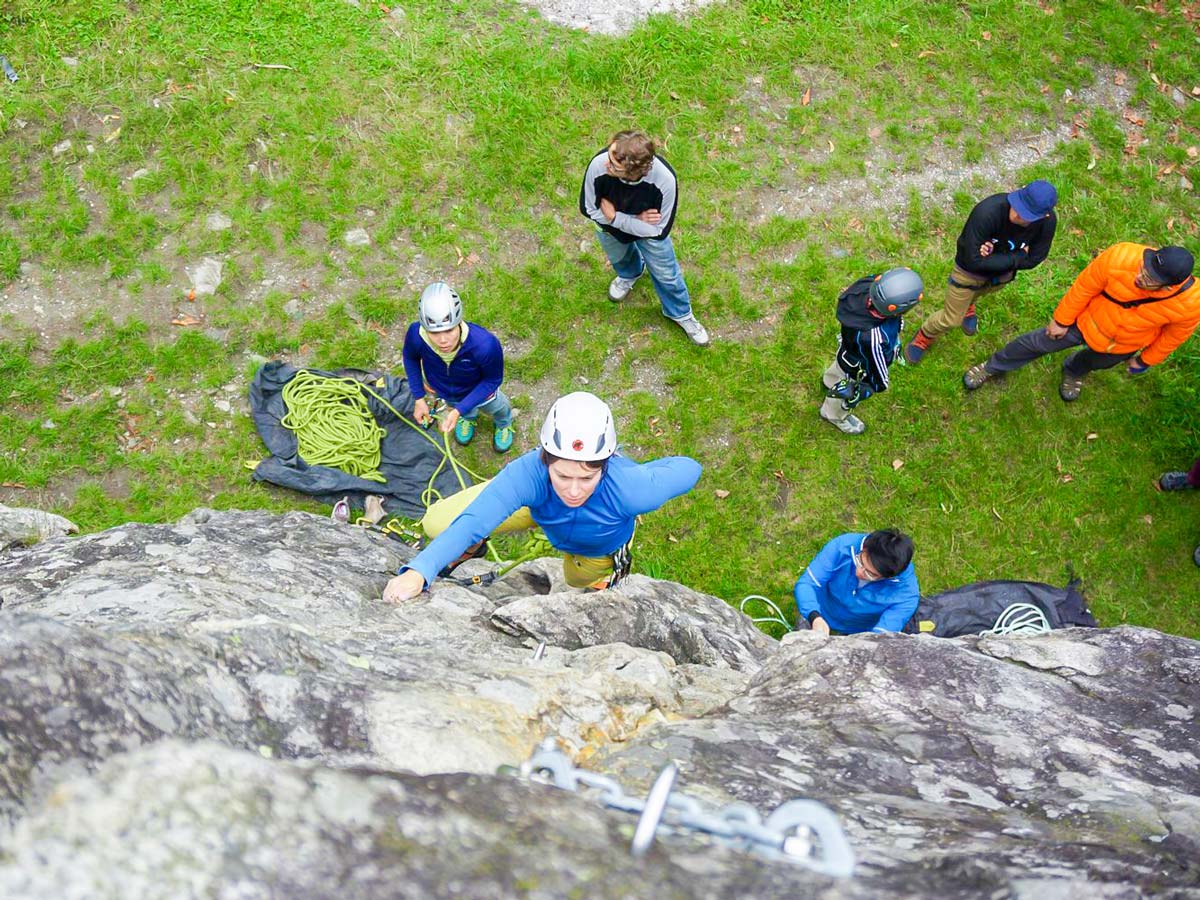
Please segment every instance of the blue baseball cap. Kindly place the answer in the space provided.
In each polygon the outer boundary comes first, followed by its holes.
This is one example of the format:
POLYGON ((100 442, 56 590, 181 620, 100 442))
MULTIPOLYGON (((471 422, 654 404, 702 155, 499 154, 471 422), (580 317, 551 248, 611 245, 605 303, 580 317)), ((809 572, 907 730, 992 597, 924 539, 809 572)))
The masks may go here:
POLYGON ((1010 206, 1022 220, 1032 223, 1045 217, 1052 211, 1057 201, 1057 191, 1052 184, 1044 180, 1035 180, 1027 185, 1008 194, 1007 199, 1010 206))

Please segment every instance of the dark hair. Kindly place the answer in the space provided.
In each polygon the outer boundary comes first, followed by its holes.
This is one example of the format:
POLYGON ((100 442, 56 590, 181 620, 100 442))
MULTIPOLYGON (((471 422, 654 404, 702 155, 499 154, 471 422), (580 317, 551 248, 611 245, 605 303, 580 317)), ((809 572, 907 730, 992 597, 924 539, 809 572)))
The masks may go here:
POLYGON ((890 578, 900 574, 909 564, 913 556, 914 546, 911 538, 895 529, 889 528, 873 531, 864 539, 863 548, 869 555, 871 565, 880 576, 890 578))
POLYGON ((593 469, 605 469, 607 465, 608 459, 589 461, 568 460, 550 453, 545 448, 541 449, 539 458, 542 464, 548 468, 554 461, 575 462, 581 462, 586 466, 593 469))

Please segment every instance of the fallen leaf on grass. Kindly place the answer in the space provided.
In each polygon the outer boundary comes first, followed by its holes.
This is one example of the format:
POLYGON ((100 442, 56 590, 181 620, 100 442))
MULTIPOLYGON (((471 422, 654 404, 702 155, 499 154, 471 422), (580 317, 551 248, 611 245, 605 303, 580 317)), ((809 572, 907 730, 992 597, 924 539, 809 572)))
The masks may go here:
POLYGON ((202 319, 188 314, 184 314, 170 321, 172 325, 186 327, 198 325, 202 323, 202 319))
POLYGON ((1099 435, 1095 432, 1090 432, 1086 434, 1086 440, 1090 441, 1098 439, 1099 435))
POLYGON ((678 543, 678 539, 674 536, 669 534, 667 538, 669 542, 674 543, 678 543))
POLYGON ((1200 154, 1200 148, 1195 146, 1191 146, 1186 149, 1186 154, 1189 158, 1196 159, 1200 154))
POLYGON ((924 50, 918 53, 917 58, 920 59, 926 58, 930 56, 936 55, 937 51, 929 50, 924 50))
POLYGON ((830 140, 828 143, 829 152, 832 153, 835 151, 835 147, 834 143, 830 140))
POLYGON ((117 128, 105 136, 104 139, 105 143, 111 143, 117 140, 121 133, 121 127, 118 126, 117 128))
POLYGON ((1073 481, 1074 477, 1069 473, 1062 473, 1059 480, 1063 483, 1069 483, 1073 481))
POLYGON ((1142 519, 1146 524, 1151 525, 1153 524, 1153 517, 1148 514, 1142 517, 1142 519))
POLYGON ((1004 520, 995 507, 992 507, 992 512, 996 519, 1000 521, 1004 520))
POLYGON ((1097 159, 1094 157, 1092 157, 1086 168, 1089 171, 1093 170, 1097 164, 1097 159))
POLYGON ((801 101, 802 106, 809 106, 811 99, 811 87, 807 88, 802 96, 801 101))
POLYGON ((719 499, 727 499, 730 495, 730 491, 722 489, 716 489, 714 492, 716 497, 719 499))
POLYGON ((891 41, 890 43, 890 47, 894 48, 898 48, 899 47, 899 43, 895 41, 891 41))
POLYGON ((670 98, 677 101, 680 99, 679 95, 674 91, 670 91, 669 94, 670 98))
POLYGON ((991 31, 983 31, 981 34, 982 39, 985 41, 990 41, 992 37, 991 31))
POLYGON ((892 461, 891 465, 894 471, 898 471, 900 469, 904 466, 904 462, 901 458, 897 458, 892 461))
POLYGON ((19 482, 0 482, 0 487, 7 488, 19 489, 23 490, 26 489, 26 484, 19 482))
POLYGON ((1119 86, 1125 84, 1127 77, 1126 73, 1122 71, 1119 71, 1115 73, 1113 80, 1114 84, 1119 86))

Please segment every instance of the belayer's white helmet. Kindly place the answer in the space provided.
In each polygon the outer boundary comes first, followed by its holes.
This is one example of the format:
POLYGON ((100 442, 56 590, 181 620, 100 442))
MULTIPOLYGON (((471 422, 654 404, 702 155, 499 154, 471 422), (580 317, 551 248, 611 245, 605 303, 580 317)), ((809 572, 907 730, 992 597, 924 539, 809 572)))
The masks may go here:
POLYGON ((589 392, 575 392, 559 398, 552 406, 543 424, 540 435, 540 444, 545 451, 559 458, 576 461, 600 461, 609 458, 616 450, 617 439, 611 410, 605 402, 589 392))
POLYGON ((461 323, 463 319, 463 309, 460 297, 449 285, 443 282, 429 284, 422 292, 419 304, 419 317, 421 326, 429 333, 448 331, 461 323))

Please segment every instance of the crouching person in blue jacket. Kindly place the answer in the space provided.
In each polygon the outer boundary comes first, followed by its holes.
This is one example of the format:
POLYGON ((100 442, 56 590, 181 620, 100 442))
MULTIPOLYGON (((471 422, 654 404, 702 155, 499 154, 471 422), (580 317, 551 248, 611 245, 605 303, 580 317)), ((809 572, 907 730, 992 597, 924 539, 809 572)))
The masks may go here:
POLYGON ((431 414, 427 394, 444 400, 450 407, 440 424, 443 434, 452 430, 457 442, 466 446, 474 436, 476 419, 481 412, 493 417, 493 449, 500 453, 508 452, 514 442, 512 405, 500 388, 504 375, 503 352, 498 339, 481 325, 463 321, 463 306, 459 295, 443 281, 425 287, 419 302, 419 319, 408 327, 403 346, 403 363, 410 391, 415 399, 413 418, 421 425, 429 424, 431 414))
POLYGON ((591 393, 578 392, 559 398, 551 408, 540 432, 540 447, 517 458, 492 479, 431 505, 421 524, 434 540, 388 583, 382 599, 397 603, 419 595, 447 565, 455 561, 470 547, 492 534, 541 527, 554 547, 564 553, 564 577, 571 587, 612 588, 629 572, 636 516, 658 509, 669 500, 688 492, 700 478, 701 465, 688 457, 670 457, 639 464, 617 453, 617 437, 609 406, 591 393))
POLYGON ((830 540, 808 566, 795 585, 794 593, 797 609, 797 624, 805 620, 813 631, 824 634, 849 634, 865 632, 900 632, 915 612, 919 601, 919 588, 912 563, 913 543, 910 537, 891 528, 865 534, 847 533, 830 540))

